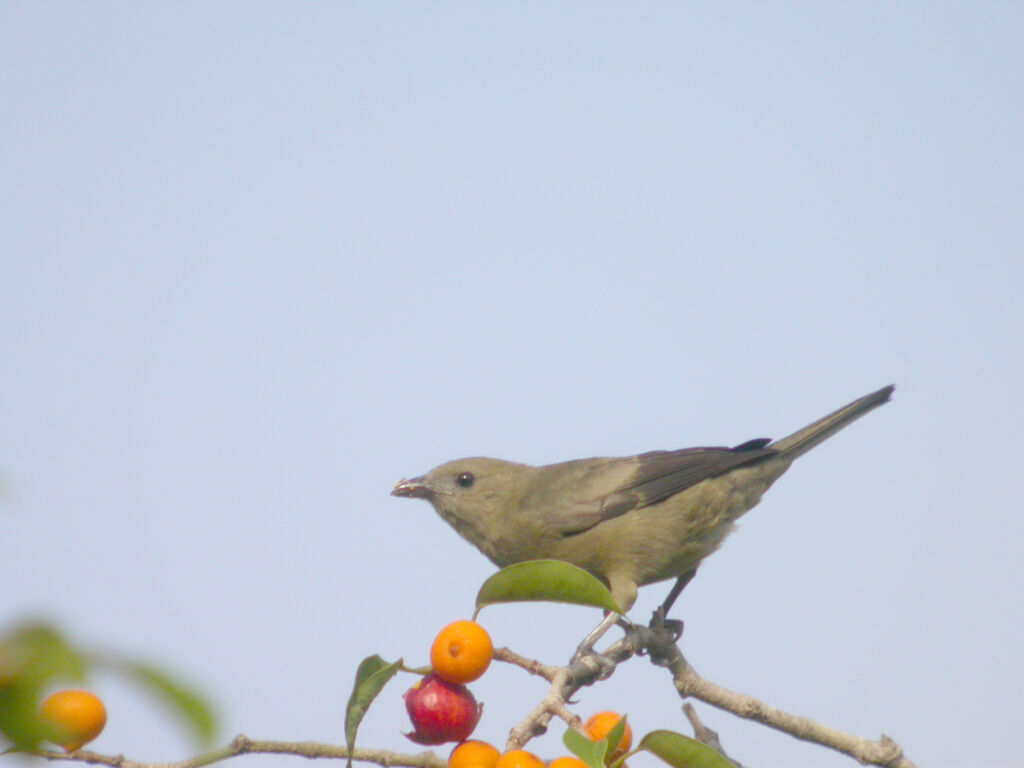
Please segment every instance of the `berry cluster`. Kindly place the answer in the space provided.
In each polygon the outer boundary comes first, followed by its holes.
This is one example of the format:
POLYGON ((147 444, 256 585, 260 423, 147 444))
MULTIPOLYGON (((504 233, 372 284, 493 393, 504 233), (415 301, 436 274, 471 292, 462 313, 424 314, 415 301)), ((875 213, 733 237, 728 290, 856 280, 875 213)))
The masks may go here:
MULTIPOLYGON (((482 741, 468 739, 479 721, 482 708, 466 685, 482 676, 491 663, 493 645, 488 633, 477 623, 467 620, 459 620, 448 625, 439 632, 430 649, 431 671, 404 694, 404 702, 415 730, 406 737, 419 744, 436 745, 448 742, 458 742, 448 758, 448 768, 586 768, 585 762, 576 757, 563 755, 547 764, 531 752, 520 749, 500 753, 498 749, 482 741)), ((620 720, 622 715, 606 711, 587 719, 584 729, 588 737, 595 742, 603 739, 620 720)), ((620 741, 607 760, 614 761, 627 753, 632 743, 631 729, 626 724, 620 741)))

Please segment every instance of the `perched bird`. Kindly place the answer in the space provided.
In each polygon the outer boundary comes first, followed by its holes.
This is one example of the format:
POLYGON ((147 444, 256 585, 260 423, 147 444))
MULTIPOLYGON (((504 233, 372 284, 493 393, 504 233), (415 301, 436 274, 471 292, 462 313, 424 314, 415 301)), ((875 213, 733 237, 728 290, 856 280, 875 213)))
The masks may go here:
POLYGON ((628 457, 585 459, 535 466, 482 457, 460 459, 440 465, 425 475, 396 483, 392 495, 427 499, 443 519, 499 567, 533 559, 556 559, 580 566, 605 582, 624 612, 634 604, 638 587, 676 577, 677 582, 662 608, 662 617, 702 560, 718 548, 739 517, 758 503, 762 495, 797 458, 861 416, 889 400, 894 387, 889 386, 857 400, 781 440, 754 439, 732 448, 706 447, 650 452, 628 457))

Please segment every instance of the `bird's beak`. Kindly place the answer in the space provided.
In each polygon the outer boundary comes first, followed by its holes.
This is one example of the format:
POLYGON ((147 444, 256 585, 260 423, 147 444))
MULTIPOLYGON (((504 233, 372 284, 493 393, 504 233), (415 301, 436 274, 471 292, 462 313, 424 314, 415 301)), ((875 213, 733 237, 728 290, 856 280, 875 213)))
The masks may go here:
POLYGON ((435 496, 436 489, 421 476, 410 479, 404 479, 398 482, 394 487, 391 493, 393 496, 414 498, 431 499, 435 496))

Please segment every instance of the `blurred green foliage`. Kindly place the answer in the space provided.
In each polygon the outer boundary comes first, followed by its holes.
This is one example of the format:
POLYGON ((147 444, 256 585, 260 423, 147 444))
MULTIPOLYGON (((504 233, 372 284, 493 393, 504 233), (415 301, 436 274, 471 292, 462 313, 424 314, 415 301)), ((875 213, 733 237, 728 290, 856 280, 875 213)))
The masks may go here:
POLYGON ((28 622, 0 635, 0 732, 17 749, 35 749, 45 736, 45 727, 37 715, 38 705, 44 690, 55 680, 78 682, 84 679, 87 667, 84 657, 72 648, 55 628, 42 622, 28 622))
POLYGON ((62 685, 81 684, 89 673, 101 671, 118 673, 135 682, 181 717, 197 743, 204 746, 211 743, 216 734, 216 718, 212 708, 203 696, 168 673, 154 666, 114 654, 97 654, 84 651, 71 644, 53 624, 41 621, 27 621, 0 632, 0 734, 17 750, 36 750, 45 739, 46 727, 38 715, 39 704, 44 694, 62 685))

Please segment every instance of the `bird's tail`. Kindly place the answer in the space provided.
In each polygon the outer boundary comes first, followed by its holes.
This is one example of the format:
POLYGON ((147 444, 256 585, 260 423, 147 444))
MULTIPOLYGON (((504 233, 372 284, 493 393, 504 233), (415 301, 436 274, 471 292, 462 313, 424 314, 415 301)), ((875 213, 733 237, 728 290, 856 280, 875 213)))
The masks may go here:
POLYGON ((890 385, 854 401, 787 437, 771 443, 769 447, 783 454, 788 458, 794 459, 805 453, 868 412, 890 400, 894 387, 890 385))

